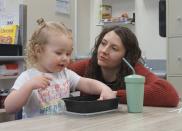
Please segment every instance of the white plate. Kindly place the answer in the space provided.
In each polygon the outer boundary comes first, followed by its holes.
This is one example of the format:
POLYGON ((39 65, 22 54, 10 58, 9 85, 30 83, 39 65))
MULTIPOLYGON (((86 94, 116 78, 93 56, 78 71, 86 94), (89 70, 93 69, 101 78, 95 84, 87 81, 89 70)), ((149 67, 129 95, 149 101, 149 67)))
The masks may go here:
POLYGON ((98 112, 88 113, 79 113, 67 111, 62 112, 65 114, 72 115, 79 115, 86 116, 95 115, 102 114, 110 112, 117 111, 119 109, 114 109, 112 110, 102 111, 98 112))

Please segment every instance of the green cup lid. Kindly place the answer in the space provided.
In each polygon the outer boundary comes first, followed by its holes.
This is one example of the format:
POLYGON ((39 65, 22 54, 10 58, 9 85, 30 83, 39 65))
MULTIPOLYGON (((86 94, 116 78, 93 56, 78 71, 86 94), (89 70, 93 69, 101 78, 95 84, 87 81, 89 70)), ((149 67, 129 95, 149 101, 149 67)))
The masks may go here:
POLYGON ((125 77, 125 82, 129 82, 140 83, 144 83, 145 81, 145 77, 140 75, 138 75, 132 74, 134 75, 129 75, 125 77))

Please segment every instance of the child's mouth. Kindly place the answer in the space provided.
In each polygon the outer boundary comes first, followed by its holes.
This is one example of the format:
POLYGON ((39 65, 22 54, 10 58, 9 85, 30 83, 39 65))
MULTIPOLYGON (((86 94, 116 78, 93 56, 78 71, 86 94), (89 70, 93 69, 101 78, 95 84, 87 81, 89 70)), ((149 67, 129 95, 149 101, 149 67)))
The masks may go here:
POLYGON ((59 67, 65 67, 64 64, 60 64, 59 67))

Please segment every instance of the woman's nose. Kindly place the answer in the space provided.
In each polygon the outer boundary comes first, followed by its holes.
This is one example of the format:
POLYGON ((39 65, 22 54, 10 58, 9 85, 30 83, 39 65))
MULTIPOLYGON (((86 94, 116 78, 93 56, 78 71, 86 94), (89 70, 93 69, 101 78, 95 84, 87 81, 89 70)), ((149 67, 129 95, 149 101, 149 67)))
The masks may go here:
POLYGON ((102 52, 104 53, 108 53, 109 49, 108 45, 107 47, 106 45, 104 48, 103 46, 102 52))

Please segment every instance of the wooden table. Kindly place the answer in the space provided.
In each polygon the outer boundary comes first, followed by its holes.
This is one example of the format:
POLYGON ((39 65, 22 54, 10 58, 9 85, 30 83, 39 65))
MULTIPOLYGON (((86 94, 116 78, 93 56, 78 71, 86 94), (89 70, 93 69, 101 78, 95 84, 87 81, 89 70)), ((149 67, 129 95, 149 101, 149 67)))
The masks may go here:
MULTIPOLYGON (((117 111, 110 112, 97 115, 81 116, 82 115, 64 114, 56 115, 44 116, 32 118, 21 120, 12 121, 3 123, 0 123, 0 131, 182 131, 182 111, 181 113, 175 112, 169 112, 171 111, 178 108, 170 108, 148 107, 144 107, 144 112, 142 113, 129 113, 128 114, 126 105, 120 105, 117 111)), ((180 106, 182 105, 180 102, 180 106)))

